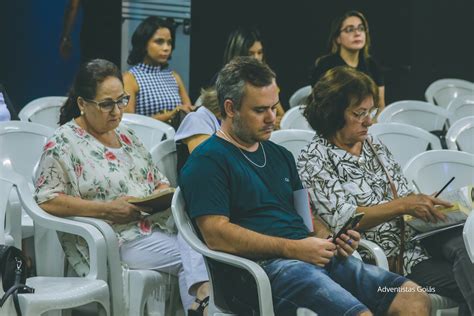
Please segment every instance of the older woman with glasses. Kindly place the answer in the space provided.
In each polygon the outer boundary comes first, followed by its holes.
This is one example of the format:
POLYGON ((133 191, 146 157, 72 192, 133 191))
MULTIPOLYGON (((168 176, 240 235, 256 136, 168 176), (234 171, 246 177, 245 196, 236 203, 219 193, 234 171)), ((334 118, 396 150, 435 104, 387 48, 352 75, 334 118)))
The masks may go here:
MULTIPOLYGON (((116 232, 119 242, 122 262, 133 269, 150 269, 178 275, 182 301, 185 307, 190 307, 194 299, 190 294, 197 295, 201 302, 208 294, 208 279, 202 256, 195 252, 177 235, 171 221, 170 209, 144 217, 141 208, 127 202, 132 197, 143 197, 170 186, 169 182, 159 171, 153 162, 150 154, 131 130, 119 125, 124 109, 131 98, 124 92, 122 76, 117 66, 105 60, 96 59, 81 65, 67 100, 61 109, 60 126, 52 137, 45 145, 37 176, 35 197, 38 204, 46 211, 57 216, 83 216, 99 218, 108 221, 116 232)), ((66 234, 62 239, 66 255, 78 274, 84 274, 88 269, 88 252, 85 242, 81 238, 66 234)))
POLYGON ((430 251, 431 257, 423 245, 410 239, 416 234, 410 227, 403 222, 403 215, 410 215, 432 223, 444 219, 444 215, 438 210, 436 206, 451 206, 448 202, 423 194, 414 194, 402 172, 400 167, 386 147, 376 138, 368 134, 368 130, 377 114, 378 89, 375 83, 365 74, 350 67, 341 66, 329 70, 314 87, 304 114, 310 125, 316 132, 314 139, 300 154, 297 165, 301 179, 310 192, 314 215, 320 218, 328 227, 326 234, 337 232, 350 217, 356 213, 365 212, 359 227, 363 237, 378 244, 384 251, 388 258, 391 270, 405 276, 434 293, 454 299, 460 304, 460 315, 472 315, 474 300, 474 266, 470 262, 460 231, 453 231, 443 236, 437 245, 439 251, 435 254, 430 251))
POLYGON ((350 11, 335 19, 332 23, 328 40, 329 54, 318 58, 315 63, 310 72, 310 83, 313 87, 326 71, 338 66, 349 66, 365 73, 371 77, 377 85, 379 97, 378 105, 381 111, 385 107, 384 92, 384 79, 383 74, 373 57, 369 55, 369 51, 371 42, 369 31, 368 23, 364 15, 357 11, 350 11))

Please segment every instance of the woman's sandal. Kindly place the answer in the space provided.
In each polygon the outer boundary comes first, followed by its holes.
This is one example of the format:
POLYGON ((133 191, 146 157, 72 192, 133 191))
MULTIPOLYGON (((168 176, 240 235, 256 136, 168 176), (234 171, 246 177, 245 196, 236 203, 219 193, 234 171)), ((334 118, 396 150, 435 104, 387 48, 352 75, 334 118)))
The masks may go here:
POLYGON ((200 305, 194 310, 188 310, 188 316, 202 316, 205 308, 209 305, 209 296, 208 296, 201 300, 197 298, 195 300, 196 303, 200 305))

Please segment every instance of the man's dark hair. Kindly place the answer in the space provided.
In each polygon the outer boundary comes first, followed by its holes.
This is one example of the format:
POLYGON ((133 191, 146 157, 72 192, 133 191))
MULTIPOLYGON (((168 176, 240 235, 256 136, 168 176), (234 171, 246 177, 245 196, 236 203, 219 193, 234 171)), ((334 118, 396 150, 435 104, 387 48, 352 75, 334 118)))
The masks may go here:
POLYGON ((323 77, 316 83, 308 100, 308 104, 304 111, 304 115, 312 128, 323 137, 328 139, 334 136, 336 132, 344 127, 345 123, 344 113, 347 108, 357 106, 367 97, 373 97, 374 105, 378 107, 378 88, 374 81, 367 75, 350 67, 344 66, 340 66, 327 71, 323 77))
POLYGON ((229 99, 233 101, 235 110, 239 110, 241 106, 241 102, 245 92, 245 85, 246 83, 256 87, 264 87, 270 85, 276 76, 274 72, 265 64, 252 57, 236 57, 221 69, 218 75, 216 83, 217 96, 218 98, 222 118, 226 117, 224 105, 225 100, 229 99))

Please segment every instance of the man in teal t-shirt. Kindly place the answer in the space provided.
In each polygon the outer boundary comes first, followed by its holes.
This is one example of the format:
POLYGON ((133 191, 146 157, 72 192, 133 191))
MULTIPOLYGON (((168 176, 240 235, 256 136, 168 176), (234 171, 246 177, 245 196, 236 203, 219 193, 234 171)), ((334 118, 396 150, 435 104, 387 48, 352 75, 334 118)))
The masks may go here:
POLYGON ((293 205, 293 192, 302 188, 293 157, 289 151, 269 141, 276 117, 275 110, 279 101, 275 75, 268 66, 249 57, 241 57, 233 60, 220 71, 216 85, 223 121, 219 131, 195 149, 181 171, 179 181, 185 199, 187 210, 209 248, 257 260, 270 278, 275 314, 295 315, 297 307, 306 307, 322 315, 352 315, 393 314, 397 313, 425 315, 429 314, 429 300, 426 294, 416 290, 417 285, 404 277, 364 263, 351 255, 358 245, 360 237, 358 232, 350 230, 334 243, 329 239, 323 239, 311 236, 293 205), (383 288, 394 289, 389 291, 379 291, 383 288))

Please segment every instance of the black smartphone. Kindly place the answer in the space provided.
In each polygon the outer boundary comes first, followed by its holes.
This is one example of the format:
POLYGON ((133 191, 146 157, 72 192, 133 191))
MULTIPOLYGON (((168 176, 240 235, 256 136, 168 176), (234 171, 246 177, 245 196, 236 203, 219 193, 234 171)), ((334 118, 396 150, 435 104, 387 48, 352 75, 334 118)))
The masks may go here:
POLYGON ((347 232, 347 230, 355 228, 355 227, 360 221, 365 214, 366 213, 360 212, 362 213, 356 213, 350 218, 348 220, 333 238, 333 242, 336 242, 336 239, 342 235, 343 234, 347 232))

